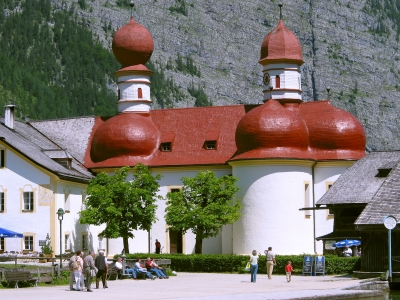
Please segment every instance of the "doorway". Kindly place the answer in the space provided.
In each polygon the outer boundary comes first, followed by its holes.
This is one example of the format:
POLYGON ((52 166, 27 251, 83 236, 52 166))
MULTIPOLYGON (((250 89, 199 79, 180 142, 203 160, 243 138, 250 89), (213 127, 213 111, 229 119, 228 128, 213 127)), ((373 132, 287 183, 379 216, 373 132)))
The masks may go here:
POLYGON ((169 253, 173 254, 176 253, 183 253, 183 236, 181 231, 177 231, 169 230, 169 236, 170 246, 169 253))

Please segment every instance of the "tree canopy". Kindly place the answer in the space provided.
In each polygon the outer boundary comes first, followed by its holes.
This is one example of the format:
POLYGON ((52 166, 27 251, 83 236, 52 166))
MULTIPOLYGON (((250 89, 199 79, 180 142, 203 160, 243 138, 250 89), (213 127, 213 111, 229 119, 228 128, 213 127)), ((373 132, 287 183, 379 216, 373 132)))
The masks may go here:
POLYGON ((218 178, 212 171, 201 171, 194 178, 186 177, 182 178, 183 185, 182 189, 176 192, 171 192, 167 194, 166 223, 170 226, 170 230, 182 231, 183 234, 190 230, 196 235, 195 253, 202 254, 202 245, 203 239, 217 236, 221 230, 223 225, 233 223, 239 219, 241 206, 239 202, 233 203, 232 198, 239 189, 236 185, 237 178, 228 175, 218 178))
POLYGON ((110 175, 104 172, 100 173, 89 182, 87 189, 88 196, 84 202, 85 209, 80 212, 80 222, 83 224, 99 225, 106 224, 106 228, 101 232, 99 236, 107 238, 123 237, 123 245, 126 253, 129 253, 129 249, 128 238, 134 238, 132 230, 144 230, 149 231, 156 219, 156 201, 162 197, 156 194, 159 189, 158 180, 162 179, 160 174, 152 176, 147 166, 138 163, 134 168, 124 167, 116 171, 114 175, 110 175), (126 181, 130 170, 133 175, 133 181, 126 181))

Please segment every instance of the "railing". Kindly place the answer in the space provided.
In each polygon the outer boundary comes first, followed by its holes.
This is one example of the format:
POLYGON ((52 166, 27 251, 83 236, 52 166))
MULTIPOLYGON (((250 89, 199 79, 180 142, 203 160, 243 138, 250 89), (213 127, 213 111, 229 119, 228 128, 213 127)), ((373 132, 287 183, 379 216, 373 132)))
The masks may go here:
MULTIPOLYGON (((61 270, 59 267, 59 257, 44 257, 34 256, 14 255, 0 255, 0 262, 15 262, 15 268, 20 268, 24 269, 28 264, 37 262, 36 263, 42 262, 46 259, 46 262, 51 261, 51 269, 49 272, 49 268, 45 268, 41 267, 36 268, 38 275, 41 273, 50 273, 51 271, 53 278, 56 272, 58 277, 60 276, 60 272, 64 270, 68 270, 67 263, 63 264, 63 268, 61 270)), ((2 278, 4 278, 4 268, 2 268, 0 263, 0 268, 2 271, 2 278)))

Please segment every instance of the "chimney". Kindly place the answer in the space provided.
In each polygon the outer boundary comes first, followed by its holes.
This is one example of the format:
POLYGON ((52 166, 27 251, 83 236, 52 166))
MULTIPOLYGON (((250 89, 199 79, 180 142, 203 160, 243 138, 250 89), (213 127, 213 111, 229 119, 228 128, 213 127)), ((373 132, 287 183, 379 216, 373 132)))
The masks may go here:
POLYGON ((11 129, 14 129, 14 111, 15 105, 11 104, 5 106, 5 125, 11 129))

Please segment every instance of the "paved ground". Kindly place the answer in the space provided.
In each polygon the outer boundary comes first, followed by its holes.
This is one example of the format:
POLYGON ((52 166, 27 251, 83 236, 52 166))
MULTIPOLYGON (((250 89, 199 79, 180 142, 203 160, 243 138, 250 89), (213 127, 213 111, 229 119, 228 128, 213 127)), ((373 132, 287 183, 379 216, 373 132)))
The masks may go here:
POLYGON ((270 281, 265 274, 258 275, 256 283, 250 283, 250 274, 210 274, 180 273, 176 276, 165 280, 135 280, 127 279, 108 282, 109 289, 94 289, 94 293, 70 291, 68 286, 49 286, 36 288, 0 289, 0 298, 16 300, 21 299, 64 299, 71 298, 75 300, 82 299, 141 299, 158 300, 165 299, 220 300, 263 299, 339 299, 356 298, 379 295, 376 299, 384 299, 382 295, 374 291, 343 290, 343 288, 357 285, 362 281, 353 279, 349 276, 293 276, 290 283, 286 282, 285 276, 274 276, 270 281))

